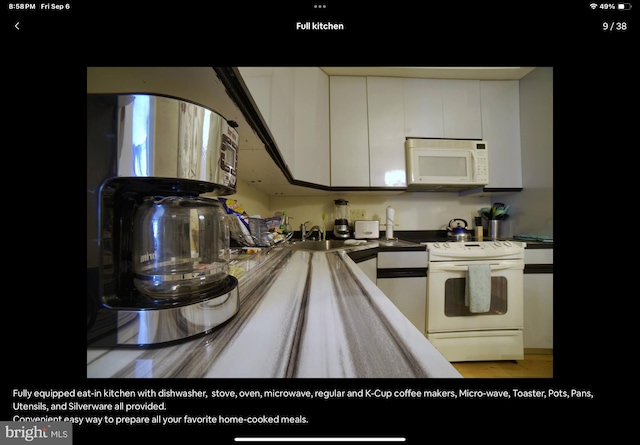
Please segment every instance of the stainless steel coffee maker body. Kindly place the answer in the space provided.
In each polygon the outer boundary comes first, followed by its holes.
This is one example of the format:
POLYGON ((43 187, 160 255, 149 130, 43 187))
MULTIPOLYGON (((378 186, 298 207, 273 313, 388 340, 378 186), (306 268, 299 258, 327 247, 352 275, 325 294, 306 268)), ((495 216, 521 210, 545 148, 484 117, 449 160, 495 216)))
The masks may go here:
POLYGON ((87 345, 98 347, 129 346, 157 346, 185 340, 211 331, 233 317, 239 309, 238 281, 229 274, 229 232, 218 197, 235 193, 238 143, 238 134, 233 125, 212 110, 178 98, 144 94, 88 94, 87 103, 87 345))

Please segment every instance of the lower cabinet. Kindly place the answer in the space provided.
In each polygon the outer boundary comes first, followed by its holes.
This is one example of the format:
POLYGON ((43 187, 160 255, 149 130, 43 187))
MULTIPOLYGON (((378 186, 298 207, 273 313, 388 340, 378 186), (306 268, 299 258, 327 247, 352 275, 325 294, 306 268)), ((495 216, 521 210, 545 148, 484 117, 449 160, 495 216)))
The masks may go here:
POLYGON ((421 333, 425 334, 426 328, 426 299, 427 285, 426 276, 414 277, 381 278, 379 274, 377 281, 377 285, 382 291, 411 322, 421 333))
POLYGON ((395 251, 393 252, 379 252, 377 263, 377 278, 376 283, 378 287, 396 306, 415 327, 426 336, 426 307, 427 285, 427 269, 428 255, 426 251, 395 251))
POLYGON ((523 285, 524 289, 524 319, 523 340, 525 351, 532 353, 541 353, 552 352, 553 348, 553 249, 532 249, 528 247, 525 251, 525 265, 523 285))
POLYGON ((375 285, 376 282, 377 266, 377 262, 376 257, 370 259, 356 263, 359 267, 375 285))

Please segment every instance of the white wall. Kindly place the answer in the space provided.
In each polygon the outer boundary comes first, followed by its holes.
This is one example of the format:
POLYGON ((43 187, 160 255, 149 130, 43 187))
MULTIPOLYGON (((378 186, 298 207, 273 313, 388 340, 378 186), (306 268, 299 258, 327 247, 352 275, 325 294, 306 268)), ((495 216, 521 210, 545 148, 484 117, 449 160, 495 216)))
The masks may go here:
POLYGON ((308 221, 307 227, 318 225, 322 226, 322 212, 326 213, 326 228, 332 231, 334 218, 333 212, 335 199, 344 199, 348 201, 351 211, 358 209, 365 210, 364 219, 380 220, 382 232, 386 221, 386 207, 390 205, 395 209, 395 221, 394 230, 433 230, 446 228, 451 219, 458 218, 466 220, 470 228, 473 227, 473 217, 477 215, 479 209, 490 205, 488 197, 460 197, 455 193, 405 193, 388 196, 377 196, 362 194, 336 192, 328 196, 316 197, 271 197, 269 206, 271 214, 278 211, 285 211, 292 217, 291 224, 294 230, 298 230, 301 223, 308 221))
POLYGON ((300 224, 308 221, 307 228, 317 225, 322 226, 322 213, 326 213, 325 226, 328 231, 334 230, 334 199, 344 199, 348 201, 351 210, 364 210, 364 219, 379 220, 381 225, 381 231, 385 230, 387 205, 395 208, 395 221, 394 230, 430 230, 445 229, 451 219, 460 218, 467 221, 470 228, 473 227, 473 218, 480 208, 490 206, 490 197, 460 197, 455 193, 426 192, 404 193, 393 195, 370 195, 352 192, 339 192, 326 196, 286 197, 276 197, 267 195, 239 179, 236 193, 226 197, 238 201, 249 215, 271 216, 278 212, 285 211, 291 218, 290 222, 294 230, 299 230, 300 224))
MULTIPOLYGON (((225 198, 238 200, 238 202, 250 216, 258 215, 264 218, 272 215, 269 210, 269 196, 245 182, 238 179, 236 187, 236 194, 225 196, 225 198)), ((202 196, 212 197, 216 197, 206 194, 202 196)))
POLYGON ((514 234, 528 234, 553 236, 553 67, 537 68, 520 80, 520 107, 523 191, 503 198, 511 205, 511 229, 514 234))

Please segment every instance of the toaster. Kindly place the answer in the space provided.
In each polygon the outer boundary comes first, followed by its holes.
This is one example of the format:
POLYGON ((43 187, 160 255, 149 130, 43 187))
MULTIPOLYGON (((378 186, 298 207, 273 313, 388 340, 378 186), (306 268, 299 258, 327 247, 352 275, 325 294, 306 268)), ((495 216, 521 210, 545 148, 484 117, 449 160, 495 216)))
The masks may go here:
POLYGON ((379 221, 375 220, 358 220, 354 222, 354 239, 379 239, 379 221))

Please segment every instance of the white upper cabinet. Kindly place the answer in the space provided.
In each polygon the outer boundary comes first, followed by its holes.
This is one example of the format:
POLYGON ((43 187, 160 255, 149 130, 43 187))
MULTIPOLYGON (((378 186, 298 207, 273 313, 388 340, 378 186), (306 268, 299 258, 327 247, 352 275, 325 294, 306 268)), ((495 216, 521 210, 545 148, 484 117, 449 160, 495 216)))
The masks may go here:
POLYGON ((405 128, 405 133, 406 137, 420 137, 443 138, 444 134, 442 90, 439 80, 433 79, 413 79, 407 78, 403 80, 403 97, 405 128))
POLYGON ((237 67, 253 98, 276 144, 282 158, 291 172, 294 162, 293 128, 294 110, 294 95, 293 68, 251 67, 237 67))
POLYGON ((487 142, 489 165, 489 183, 485 188, 522 188, 521 144, 520 137, 519 88, 519 80, 509 80, 505 81, 481 81, 480 85, 482 110, 482 139, 487 142))
POLYGON ((320 185, 330 186, 329 141, 329 85, 328 76, 317 67, 238 67, 240 72, 274 139, 283 160, 294 179, 320 185))
POLYGON ((501 189, 522 188, 520 140, 519 80, 498 81, 360 76, 329 76, 317 67, 239 67, 240 72, 274 139, 281 156, 294 180, 328 187, 387 188, 406 189, 406 160, 404 144, 406 137, 422 138, 481 139, 487 141, 489 154, 489 185, 472 193, 490 188, 501 189))
POLYGON ((295 152, 293 143, 294 125, 294 79, 293 68, 275 68, 273 71, 271 100, 271 121, 269 125, 281 154, 290 171, 292 171, 295 160, 295 152))
POLYGON ((359 187, 406 188, 406 172, 404 148, 405 135, 404 125, 403 87, 401 78, 379 77, 330 76, 330 117, 331 139, 331 187, 359 187))
POLYGON ((480 86, 480 80, 440 80, 443 92, 443 111, 444 133, 444 138, 475 139, 482 139, 482 132, 480 86))
POLYGON ((329 80, 330 88, 330 101, 331 187, 369 187, 369 135, 367 111, 367 77, 343 76, 330 76, 329 80))
POLYGON ((480 95, 480 80, 413 79, 404 78, 403 85, 405 132, 406 137, 477 139, 482 139, 480 95))
POLYGON ((295 150, 294 163, 292 174, 294 179, 326 186, 330 186, 330 141, 329 118, 329 76, 318 68, 312 67, 294 68, 294 146, 295 150))
POLYGON ((405 140, 403 95, 403 83, 401 78, 379 77, 367 77, 368 129, 369 133, 369 163, 370 187, 406 187, 406 169, 404 144, 405 140))

